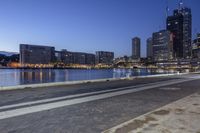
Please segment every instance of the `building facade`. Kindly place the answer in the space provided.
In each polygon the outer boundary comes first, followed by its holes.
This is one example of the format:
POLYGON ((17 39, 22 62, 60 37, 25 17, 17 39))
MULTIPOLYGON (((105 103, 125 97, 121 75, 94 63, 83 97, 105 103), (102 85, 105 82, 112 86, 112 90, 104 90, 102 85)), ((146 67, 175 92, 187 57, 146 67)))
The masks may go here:
POLYGON ((153 57, 154 61, 162 61, 166 60, 173 59, 173 42, 172 35, 169 31, 165 30, 161 30, 161 31, 153 33, 152 38, 153 53, 153 57))
POLYGON ((192 16, 191 9, 186 7, 182 8, 179 10, 179 14, 180 12, 183 16, 183 57, 186 58, 190 58, 192 53, 192 44, 191 46, 192 42, 192 16))
POLYGON ((167 30, 169 30, 173 35, 173 46, 174 58, 183 58, 183 16, 180 14, 176 14, 176 15, 174 14, 173 16, 169 16, 167 19, 167 30))
POLYGON ((78 52, 73 52, 74 60, 74 64, 79 64, 94 65, 95 63, 95 55, 93 54, 78 52))
POLYGON ((74 62, 73 57, 73 53, 64 49, 60 51, 61 55, 61 62, 65 64, 73 64, 74 62))
POLYGON ((56 54, 57 62, 61 62, 67 65, 72 64, 88 65, 94 65, 95 63, 95 56, 94 54, 79 52, 73 52, 65 50, 60 50, 62 51, 56 51, 56 54))
POLYGON ((197 58, 200 59, 200 32, 198 35, 197 33, 197 38, 193 40, 192 47, 192 54, 193 58, 197 58))
POLYGON ((49 64, 55 61, 55 49, 54 47, 46 46, 33 45, 25 44, 20 44, 20 63, 22 66, 32 64, 49 64))
POLYGON ((86 64, 95 65, 95 54, 93 54, 87 53, 86 56, 86 61, 85 62, 86 64))
POLYGON ((141 41, 139 37, 134 37, 132 40, 132 58, 137 59, 141 57, 140 51, 141 47, 141 41))
POLYGON ((191 57, 191 46, 192 30, 191 32, 192 26, 192 18, 191 9, 186 7, 179 7, 179 9, 174 10, 173 15, 167 17, 167 24, 166 28, 173 34, 173 44, 174 54, 175 58, 187 58, 191 57))
POLYGON ((150 38, 148 38, 146 42, 147 42, 147 58, 151 59, 153 56, 153 45, 152 47, 153 44, 151 36, 150 38))
POLYGON ((100 51, 96 51, 96 57, 95 58, 96 64, 104 64, 111 65, 113 62, 114 56, 114 52, 100 51))

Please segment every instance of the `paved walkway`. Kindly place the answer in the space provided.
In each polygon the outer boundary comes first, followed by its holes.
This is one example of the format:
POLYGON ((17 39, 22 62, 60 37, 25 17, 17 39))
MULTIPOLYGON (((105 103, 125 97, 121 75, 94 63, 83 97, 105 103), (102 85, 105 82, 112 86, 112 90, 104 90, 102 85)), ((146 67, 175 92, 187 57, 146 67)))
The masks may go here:
POLYGON ((200 119, 200 93, 196 93, 191 95, 172 103, 153 111, 138 117, 126 122, 121 124, 106 131, 103 132, 106 133, 200 133, 200 125, 199 127, 200 119))
MULTIPOLYGON (((195 93, 199 93, 200 91, 199 85, 200 79, 199 75, 193 74, 195 75, 174 78, 166 79, 159 78, 159 79, 152 78, 129 80, 122 80, 117 82, 91 83, 79 85, 34 89, 29 89, 9 91, 2 91, 0 94, 0 114, 4 117, 0 121, 0 133, 99 133, 120 124, 159 108, 190 95, 195 93)), ((153 118, 149 117, 145 120, 149 123, 152 122, 159 118, 153 118)))

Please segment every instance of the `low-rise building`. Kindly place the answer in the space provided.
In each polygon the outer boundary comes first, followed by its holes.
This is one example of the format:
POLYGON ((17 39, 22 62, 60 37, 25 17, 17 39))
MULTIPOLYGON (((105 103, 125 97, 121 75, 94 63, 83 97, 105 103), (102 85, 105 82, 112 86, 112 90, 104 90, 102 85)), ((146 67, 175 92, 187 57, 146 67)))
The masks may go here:
POLYGON ((62 51, 56 51, 56 54, 57 62, 61 62, 67 65, 72 64, 90 65, 94 65, 95 63, 95 56, 94 54, 79 52, 73 52, 65 50, 60 50, 62 51))
POLYGON ((20 62, 21 66, 26 66, 40 64, 48 64, 52 63, 55 59, 55 49, 54 47, 46 46, 36 45, 24 44, 20 44, 20 62))
POLYGON ((100 51, 96 51, 96 57, 95 58, 96 64, 102 64, 111 65, 113 62, 114 56, 114 52, 100 51))

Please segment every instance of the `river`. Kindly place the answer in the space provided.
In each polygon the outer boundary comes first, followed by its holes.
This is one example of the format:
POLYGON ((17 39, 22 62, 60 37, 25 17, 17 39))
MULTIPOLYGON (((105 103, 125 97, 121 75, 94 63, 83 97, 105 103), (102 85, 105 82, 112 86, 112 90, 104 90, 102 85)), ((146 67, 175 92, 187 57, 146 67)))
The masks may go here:
POLYGON ((168 73, 166 72, 161 70, 151 69, 0 69, 0 86, 11 86, 27 84, 43 83, 56 82, 70 81, 87 80, 97 79, 112 78, 117 78, 131 76, 139 76, 159 74, 164 73, 168 73))

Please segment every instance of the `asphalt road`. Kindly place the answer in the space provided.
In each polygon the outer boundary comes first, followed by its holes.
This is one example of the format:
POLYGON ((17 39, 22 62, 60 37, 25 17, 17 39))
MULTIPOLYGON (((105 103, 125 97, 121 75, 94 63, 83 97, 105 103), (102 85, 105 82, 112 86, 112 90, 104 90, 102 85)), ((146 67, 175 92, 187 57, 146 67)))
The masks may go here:
POLYGON ((140 78, 132 80, 126 80, 110 81, 106 82, 90 83, 73 85, 61 86, 51 87, 45 88, 47 87, 39 88, 35 88, 20 90, 14 90, 4 91, 0 91, 0 106, 19 103, 23 102, 39 100, 49 98, 59 97, 69 95, 79 94, 83 93, 100 91, 105 90, 115 89, 117 88, 131 86, 142 85, 150 83, 159 82, 168 80, 172 80, 181 78, 182 77, 173 76, 171 77, 160 77, 150 78, 140 79, 140 78))
POLYGON ((97 133, 105 130, 131 119, 160 107, 196 92, 200 91, 199 85, 200 79, 198 78, 191 81, 185 81, 196 75, 189 75, 187 76, 182 76, 139 79, 107 82, 101 83, 92 83, 69 86, 64 86, 47 88, 29 89, 25 90, 5 91, 0 92, 0 116, 7 114, 8 118, 4 118, 0 119, 0 132, 3 133, 42 133, 97 133), (13 108, 1 109, 3 107, 10 105, 16 105, 16 104, 47 99, 57 98, 65 96, 71 96, 83 94, 91 92, 98 94, 93 95, 93 94, 74 97, 67 99, 54 101, 33 105, 17 106, 13 108), (22 112, 28 109, 29 113, 22 114, 17 116, 12 116, 12 111, 8 114, 6 111, 21 109, 22 107, 22 112), (161 84, 179 81, 183 79, 183 83, 174 83, 171 85, 156 87, 153 86, 161 84), (49 109, 43 111, 39 111, 30 113, 32 111, 36 108, 40 110, 44 107, 39 105, 46 105, 49 104, 49 109), (134 92, 132 91, 139 88, 149 88, 134 92), (118 88, 127 87, 119 92, 118 88), (66 107, 60 104, 65 101, 66 107), (79 99, 79 101, 75 104, 72 102, 79 99), (108 91, 110 92, 98 93, 100 91, 108 91), (71 99, 71 104, 66 104, 71 99), (55 102, 58 107, 53 107, 55 102), (120 92, 128 92, 125 94, 120 92), (94 99, 100 97, 102 99, 94 99), (87 100, 84 102, 80 100, 87 100), (111 95, 113 94, 119 94, 117 95, 111 95))

